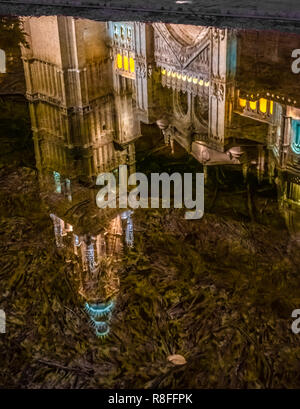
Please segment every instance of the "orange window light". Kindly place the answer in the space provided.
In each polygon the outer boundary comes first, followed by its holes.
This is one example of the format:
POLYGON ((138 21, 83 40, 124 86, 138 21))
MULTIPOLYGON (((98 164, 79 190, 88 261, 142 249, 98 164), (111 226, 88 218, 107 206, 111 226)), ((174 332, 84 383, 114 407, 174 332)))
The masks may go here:
POLYGON ((265 113, 267 112, 267 100, 263 98, 262 97, 259 101, 259 106, 260 112, 265 113))
POLYGON ((129 70, 129 64, 128 57, 126 56, 124 56, 124 70, 127 71, 129 70))
POLYGON ((246 103, 247 103, 246 99, 239 98, 239 104, 242 108, 246 107, 246 103))
POLYGON ((122 58, 121 54, 117 54, 117 67, 118 69, 122 69, 123 64, 122 62, 122 58))

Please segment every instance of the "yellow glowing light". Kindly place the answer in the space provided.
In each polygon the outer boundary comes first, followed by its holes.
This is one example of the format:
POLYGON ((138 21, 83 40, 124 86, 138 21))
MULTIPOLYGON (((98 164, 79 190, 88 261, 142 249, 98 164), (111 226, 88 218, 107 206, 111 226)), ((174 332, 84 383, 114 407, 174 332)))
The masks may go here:
POLYGON ((166 74, 166 70, 165 69, 161 69, 162 76, 163 75, 165 75, 166 74))
POLYGON ((174 71, 172 74, 173 79, 174 77, 175 79, 176 74, 174 71))
POLYGON ((180 79, 181 79, 181 74, 179 73, 177 73, 177 78, 180 79))
POLYGON ((250 101, 249 106, 250 104, 250 109, 252 110, 256 110, 257 102, 258 101, 250 101))
POLYGON ((270 101, 270 113, 273 114, 273 101, 270 101))
POLYGON ((128 58, 127 56, 124 56, 124 70, 128 71, 129 67, 129 63, 128 58))
POLYGON ((186 75, 183 75, 182 78, 183 81, 186 81, 187 77, 186 75))
POLYGON ((205 86, 208 87, 209 85, 209 81, 207 81, 206 83, 205 81, 205 86))
POLYGON ((196 84, 198 83, 198 79, 197 78, 193 78, 193 83, 196 84))
POLYGON ((247 103, 246 99, 239 98, 239 104, 243 109, 246 105, 246 101, 247 103))
POLYGON ((266 113, 267 111, 267 100, 263 98, 260 98, 259 103, 259 107, 261 108, 259 108, 262 113, 266 113))
POLYGON ((200 80, 199 81, 199 85, 202 86, 203 86, 204 82, 202 79, 200 80))
POLYGON ((117 66, 120 70, 121 69, 123 65, 122 62, 122 56, 119 54, 117 54, 117 66))
POLYGON ((189 82, 193 81, 192 80, 192 77, 188 77, 187 80, 189 82))
POLYGON ((171 71, 168 71, 167 74, 168 77, 171 76, 171 71))
POLYGON ((130 67, 130 72, 133 73, 135 72, 135 62, 133 58, 131 56, 129 61, 130 67))

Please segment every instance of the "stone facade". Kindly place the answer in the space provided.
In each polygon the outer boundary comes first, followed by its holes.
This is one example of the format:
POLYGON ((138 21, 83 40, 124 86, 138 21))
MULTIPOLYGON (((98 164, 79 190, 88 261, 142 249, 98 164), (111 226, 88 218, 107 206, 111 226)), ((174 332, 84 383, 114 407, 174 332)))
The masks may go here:
MULTIPOLYGON (((22 48, 23 60, 36 154, 37 165, 43 186, 49 186, 72 205, 90 200, 95 208, 95 193, 89 189, 75 189, 77 177, 93 183, 100 172, 116 172, 119 164, 127 164, 132 172, 135 168, 135 141, 143 135, 142 129, 148 127, 154 132, 163 134, 165 142, 173 152, 178 144, 206 167, 210 165, 232 165, 242 169, 245 176, 250 168, 255 169, 259 181, 276 172, 280 205, 295 240, 299 241, 300 155, 300 104, 292 88, 286 95, 287 86, 272 85, 273 89, 268 89, 269 79, 250 78, 258 59, 266 65, 285 61, 281 35, 273 35, 273 54, 268 49, 269 34, 260 34, 261 49, 255 49, 257 41, 253 33, 213 27, 175 25, 162 23, 112 22, 105 23, 60 16, 56 17, 28 18, 23 19, 25 29, 29 36, 29 48, 22 48), (251 61, 248 55, 259 56, 251 61), (265 164, 268 155, 268 170, 265 164)), ((132 243, 132 225, 130 217, 118 214, 108 214, 108 226, 99 231, 93 227, 101 222, 98 208, 86 210, 89 220, 81 229, 77 221, 66 220, 52 213, 57 247, 65 246, 66 235, 73 252, 81 258, 81 293, 93 306, 89 311, 93 315, 96 303, 112 297, 118 290, 117 270, 107 264, 118 262, 125 237, 132 243), (98 286, 100 275, 103 283, 102 290, 98 286), (100 292, 109 288, 107 294, 100 292)))

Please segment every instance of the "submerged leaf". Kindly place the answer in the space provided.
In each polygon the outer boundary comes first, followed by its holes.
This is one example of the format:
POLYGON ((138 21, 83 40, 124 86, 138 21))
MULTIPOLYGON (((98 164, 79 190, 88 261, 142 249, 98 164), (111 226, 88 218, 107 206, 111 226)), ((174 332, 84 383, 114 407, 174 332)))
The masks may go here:
POLYGON ((183 356, 178 354, 173 354, 175 355, 169 355, 167 359, 175 365, 182 365, 186 364, 186 360, 183 356))

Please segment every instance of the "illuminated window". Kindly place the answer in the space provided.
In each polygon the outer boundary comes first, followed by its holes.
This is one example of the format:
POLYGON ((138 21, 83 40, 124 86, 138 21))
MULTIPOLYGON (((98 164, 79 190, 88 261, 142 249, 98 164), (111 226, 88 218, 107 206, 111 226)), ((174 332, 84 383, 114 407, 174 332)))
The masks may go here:
POLYGON ((265 113, 267 112, 267 100, 263 98, 262 97, 259 101, 259 106, 260 112, 265 113))
POLYGON ((120 70, 121 69, 123 65, 122 61, 122 57, 121 54, 117 54, 117 66, 120 70))
POLYGON ((56 246, 59 247, 64 247, 63 238, 64 221, 58 217, 54 214, 51 213, 50 216, 51 220, 52 219, 54 227, 54 231, 56 242, 56 246))
POLYGON ((199 85, 202 86, 204 85, 204 81, 202 80, 203 79, 199 80, 199 85))
POLYGON ((270 101, 270 114, 273 114, 273 101, 270 101))
POLYGON ((183 81, 186 81, 187 77, 186 75, 183 75, 182 78, 183 81))
POLYGON ((121 26, 121 39, 124 40, 124 37, 125 31, 123 26, 121 26))
POLYGON ((128 57, 126 56, 124 56, 124 70, 128 71, 129 66, 128 57))
POLYGON ((204 87, 207 87, 209 86, 209 81, 208 81, 207 82, 206 81, 204 85, 206 86, 204 87))
POLYGON ((181 79, 181 75, 182 74, 178 73, 176 74, 178 79, 181 79))
POLYGON ((168 71, 167 74, 168 77, 171 76, 171 71, 168 71))
POLYGON ((193 78, 193 83, 196 84, 198 83, 198 79, 197 78, 193 78))
POLYGON ((133 211, 129 210, 124 212, 120 215, 122 220, 127 220, 127 223, 125 233, 125 240, 128 247, 132 247, 134 243, 134 238, 133 221, 131 217, 131 216, 133 213, 133 211))
POLYGON ((61 193, 62 189, 61 191, 61 184, 60 173, 55 171, 54 170, 53 174, 55 185, 55 190, 57 193, 61 193))
POLYGON ((5 51, 1 49, 0 50, 0 73, 6 73, 6 58, 5 51))
POLYGON ((239 98, 239 105, 243 108, 247 107, 246 106, 246 101, 247 103, 246 99, 239 98))
POLYGON ((165 75, 166 74, 166 70, 165 69, 161 69, 162 76, 163 75, 165 75))
POLYGON ((76 235, 74 235, 74 243, 76 247, 80 246, 81 245, 81 241, 80 241, 78 236, 76 235))
POLYGON ((68 198, 68 199, 71 203, 72 199, 71 188, 71 183, 70 179, 66 178, 65 180, 66 190, 66 194, 68 198))
POLYGON ((133 226, 133 222, 130 216, 129 218, 128 216, 126 229, 125 236, 125 240, 128 247, 132 247, 134 243, 134 235, 133 226))
POLYGON ((131 56, 129 61, 130 65, 130 72, 133 73, 135 72, 135 63, 133 58, 131 56))
POLYGON ((295 153, 300 154, 300 121, 298 120, 292 120, 292 146, 291 144, 292 149, 295 153))
POLYGON ((117 25, 114 25, 114 37, 117 38, 118 36, 118 29, 117 25))
POLYGON ((249 102, 250 108, 250 109, 254 111, 255 110, 256 110, 257 105, 257 101, 251 101, 249 102))

